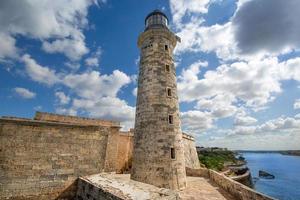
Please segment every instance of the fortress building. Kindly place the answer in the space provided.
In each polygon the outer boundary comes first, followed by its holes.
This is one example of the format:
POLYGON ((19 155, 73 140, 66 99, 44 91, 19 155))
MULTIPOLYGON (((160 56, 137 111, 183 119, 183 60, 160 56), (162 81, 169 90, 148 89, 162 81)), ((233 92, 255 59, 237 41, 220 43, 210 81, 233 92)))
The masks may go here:
POLYGON ((173 58, 173 51, 180 38, 170 31, 168 27, 168 19, 165 14, 157 10, 155 10, 146 17, 145 22, 145 30, 140 35, 138 39, 138 47, 140 48, 141 54, 138 83, 138 89, 135 124, 134 147, 131 179, 161 187, 173 189, 183 189, 186 185, 186 177, 181 127, 180 122, 175 69, 173 58))
POLYGON ((201 167, 199 161, 194 138, 181 132, 175 70, 172 53, 177 43, 180 39, 168 29, 168 18, 161 12, 156 10, 147 16, 145 22, 146 26, 144 32, 139 36, 138 45, 141 51, 136 112, 135 129, 125 132, 120 130, 120 122, 41 112, 37 112, 33 119, 12 117, 0 117, 0 200, 138 200, 172 200, 176 199, 187 200, 193 199, 236 200, 274 200, 235 181, 224 174, 201 167))

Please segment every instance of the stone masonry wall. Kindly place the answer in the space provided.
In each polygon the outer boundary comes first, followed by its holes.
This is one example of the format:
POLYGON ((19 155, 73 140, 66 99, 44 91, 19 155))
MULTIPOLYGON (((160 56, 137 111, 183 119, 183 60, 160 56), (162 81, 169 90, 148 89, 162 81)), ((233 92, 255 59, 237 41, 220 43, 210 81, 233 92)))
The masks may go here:
POLYGON ((187 175, 189 176, 204 177, 208 178, 215 183, 220 187, 229 193, 233 196, 238 200, 274 200, 273 198, 266 195, 258 192, 234 180, 233 180, 225 175, 213 170, 207 169, 208 168, 191 169, 187 168, 187 175))
POLYGON ((188 135, 184 133, 183 134, 183 138, 184 150, 185 164, 186 168, 196 169, 200 168, 200 164, 198 156, 196 149, 195 141, 193 137, 188 135))
POLYGON ((124 134, 120 133, 122 134, 119 134, 118 143, 118 152, 117 166, 117 173, 123 173, 128 172, 128 171, 131 167, 132 158, 133 142, 133 135, 129 133, 124 134))
POLYGON ((177 38, 173 33, 166 29, 160 28, 147 30, 139 36, 138 45, 141 50, 141 55, 139 73, 135 125, 134 144, 131 179, 161 187, 173 189, 180 189, 186 187, 186 176, 182 137, 180 121, 175 68, 173 61, 173 50, 176 46, 177 38))
POLYGON ((35 120, 44 121, 59 122, 77 124, 86 125, 105 126, 109 126, 109 127, 113 126, 120 127, 120 122, 105 120, 98 119, 88 118, 73 116, 69 116, 56 114, 50 113, 40 112, 36 112, 36 114, 34 118, 35 120))
POLYGON ((60 123, 44 122, 38 122, 31 120, 0 119, 0 199, 12 198, 13 199, 51 199, 67 197, 71 198, 74 193, 74 181, 80 176, 94 174, 101 172, 104 168, 106 151, 107 136, 110 132, 110 128, 106 127, 79 125, 73 125, 60 123))

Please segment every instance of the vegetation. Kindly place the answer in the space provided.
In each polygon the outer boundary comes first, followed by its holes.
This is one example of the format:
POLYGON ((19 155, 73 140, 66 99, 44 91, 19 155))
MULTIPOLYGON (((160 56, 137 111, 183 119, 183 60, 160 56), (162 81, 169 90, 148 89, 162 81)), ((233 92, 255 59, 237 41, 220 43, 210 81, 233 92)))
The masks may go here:
POLYGON ((220 151, 220 150, 218 151, 204 151, 198 152, 199 159, 201 163, 205 165, 207 168, 212 169, 219 171, 221 171, 227 163, 228 164, 235 164, 239 161, 238 160, 235 156, 235 153, 231 151, 225 150, 220 151))

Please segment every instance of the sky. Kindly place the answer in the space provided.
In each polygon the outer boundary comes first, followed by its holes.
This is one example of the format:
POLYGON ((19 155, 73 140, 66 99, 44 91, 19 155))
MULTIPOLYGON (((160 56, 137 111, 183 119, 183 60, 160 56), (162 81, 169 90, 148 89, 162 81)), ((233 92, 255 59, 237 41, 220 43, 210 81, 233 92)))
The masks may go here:
POLYGON ((0 0, 0 115, 32 118, 36 111, 82 116, 120 121, 124 130, 134 126, 139 50, 137 46, 138 35, 143 32, 145 16, 155 9, 161 9, 169 18, 169 28, 182 39, 174 51, 181 116, 182 130, 195 137, 197 146, 214 146, 248 150, 277 150, 300 149, 300 22, 300 0, 121 0, 0 0))

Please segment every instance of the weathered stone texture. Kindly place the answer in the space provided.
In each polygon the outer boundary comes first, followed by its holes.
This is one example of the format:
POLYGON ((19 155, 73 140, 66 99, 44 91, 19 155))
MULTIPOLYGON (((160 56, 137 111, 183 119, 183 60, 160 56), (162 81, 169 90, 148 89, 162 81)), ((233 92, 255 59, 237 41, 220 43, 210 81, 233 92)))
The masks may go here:
POLYGON ((212 181, 213 181, 219 186, 224 189, 231 194, 236 198, 239 200, 247 200, 251 199, 256 200, 275 200, 271 197, 269 197, 250 188, 240 183, 229 178, 224 175, 217 172, 213 170, 209 170, 209 176, 212 181))
POLYGON ((236 198, 234 199, 241 200, 274 200, 273 198, 258 192, 232 179, 221 173, 206 168, 192 169, 187 168, 186 170, 188 176, 199 177, 204 177, 208 178, 219 187, 221 188, 228 193, 234 197, 229 199, 231 199, 236 198))
POLYGON ((149 29, 141 34, 138 41, 138 45, 141 50, 141 56, 138 83, 138 88, 135 127, 133 160, 132 167, 131 178, 135 180, 155 185, 155 186, 175 189, 184 188, 186 184, 185 166, 182 137, 180 121, 175 69, 173 61, 173 57, 172 53, 177 41, 177 37, 166 28, 158 28, 156 29, 149 29), (171 149, 174 149, 175 159, 171 158, 171 149), (169 115, 173 115, 172 124, 169 123, 169 115), (171 96, 166 95, 169 88, 171 91, 171 96), (169 70, 165 68, 168 65, 169 70))
POLYGON ((103 173, 101 174, 97 174, 80 178, 78 184, 78 188, 76 196, 76 200, 92 200, 90 199, 101 200, 178 200, 178 194, 173 191, 168 189, 155 187, 155 186, 131 180, 129 174, 111 174, 103 173))
POLYGON ((102 126, 106 126, 110 127, 113 126, 120 127, 120 122, 105 120, 98 119, 88 118, 73 116, 69 116, 56 114, 50 113, 40 112, 36 112, 36 114, 34 118, 36 120, 42 121, 57 122, 69 123, 74 124, 89 125, 102 126))
POLYGON ((54 199, 54 198, 74 195, 74 190, 72 185, 79 176, 98 173, 103 170, 106 151, 107 137, 110 131, 108 127, 72 125, 44 122, 37 122, 30 120, 16 120, 0 119, 0 194, 0 199, 8 198, 17 199, 17 198, 24 199, 54 199))
POLYGON ((118 144, 118 154, 116 164, 117 164, 117 168, 116 172, 119 173, 127 173, 131 169, 132 159, 133 140, 133 133, 127 133, 125 134, 121 133, 120 135, 119 133, 118 144))
POLYGON ((197 152, 196 150, 195 141, 193 137, 188 135, 184 133, 183 136, 184 151, 185 163, 186 168, 196 169, 200 168, 200 164, 197 152))

